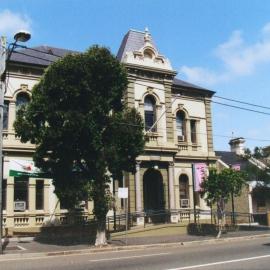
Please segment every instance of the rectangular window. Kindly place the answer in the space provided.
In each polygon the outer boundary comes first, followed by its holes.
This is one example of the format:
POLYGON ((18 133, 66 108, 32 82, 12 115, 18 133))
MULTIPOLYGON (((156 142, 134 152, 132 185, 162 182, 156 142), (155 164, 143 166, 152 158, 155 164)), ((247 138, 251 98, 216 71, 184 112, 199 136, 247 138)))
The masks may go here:
POLYGON ((8 129, 8 120, 9 116, 8 118, 9 108, 9 101, 5 100, 4 102, 3 113, 3 129, 6 130, 8 129))
POLYGON ((6 197, 7 191, 7 180, 5 179, 3 179, 2 184, 2 209, 5 210, 6 210, 6 201, 7 195, 6 197))
POLYGON ((29 183, 28 177, 20 176, 22 177, 14 177, 14 202, 17 201, 24 201, 26 205, 26 209, 28 209, 28 181, 29 183))
POLYGON ((36 210, 43 210, 44 208, 44 181, 42 180, 36 180, 36 210))
POLYGON ((190 121, 191 137, 191 142, 193 143, 197 143, 196 132, 197 132, 196 129, 196 120, 192 120, 190 121))

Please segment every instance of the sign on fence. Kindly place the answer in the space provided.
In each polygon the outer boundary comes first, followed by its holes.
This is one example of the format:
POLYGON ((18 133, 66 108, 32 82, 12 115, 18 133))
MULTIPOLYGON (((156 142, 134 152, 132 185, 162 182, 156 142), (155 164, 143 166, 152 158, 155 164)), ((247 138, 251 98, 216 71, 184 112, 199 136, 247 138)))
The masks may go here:
POLYGON ((118 198, 124 199, 128 198, 128 188, 118 188, 118 198))

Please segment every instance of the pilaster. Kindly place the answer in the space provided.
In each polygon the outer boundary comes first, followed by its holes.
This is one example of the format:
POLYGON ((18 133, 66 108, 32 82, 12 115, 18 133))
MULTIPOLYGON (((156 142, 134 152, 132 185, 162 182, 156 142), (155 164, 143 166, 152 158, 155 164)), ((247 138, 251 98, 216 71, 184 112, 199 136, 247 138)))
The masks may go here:
POLYGON ((6 223, 6 227, 9 228, 13 228, 14 226, 14 217, 13 219, 14 213, 14 177, 8 177, 7 180, 7 194, 6 211, 6 217, 7 215, 6 223))
POLYGON ((14 101, 10 101, 9 105, 9 109, 8 114, 9 114, 8 119, 8 130, 10 131, 14 130, 14 129, 13 125, 16 118, 16 102, 14 101))
POLYGON ((32 178, 29 178, 28 191, 28 203, 29 203, 28 207, 29 213, 29 226, 33 227, 36 225, 35 218, 36 200, 36 179, 32 178))
POLYGON ((212 123, 211 106, 211 99, 209 98, 205 98, 205 105, 206 119, 207 137, 208 152, 213 152, 213 142, 212 127, 212 123))
POLYGON ((173 120, 172 117, 172 107, 171 109, 172 103, 171 86, 172 86, 171 82, 166 82, 164 83, 165 91, 165 101, 166 119, 166 123, 167 141, 169 142, 173 142, 174 140, 173 120))
POLYGON ((125 104, 126 104, 128 108, 133 108, 135 105, 135 99, 134 95, 135 89, 134 90, 135 84, 135 78, 131 76, 128 76, 128 85, 126 91, 124 95, 125 104))

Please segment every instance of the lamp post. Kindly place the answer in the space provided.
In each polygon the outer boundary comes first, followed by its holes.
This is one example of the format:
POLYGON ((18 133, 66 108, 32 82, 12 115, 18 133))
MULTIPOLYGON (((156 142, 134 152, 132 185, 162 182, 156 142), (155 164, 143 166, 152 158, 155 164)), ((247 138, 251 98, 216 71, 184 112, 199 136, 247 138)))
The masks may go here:
POLYGON ((1 77, 0 84, 0 254, 3 254, 2 235, 3 226, 2 195, 3 172, 3 134, 2 136, 3 130, 3 118, 4 98, 5 90, 6 74, 7 64, 10 59, 11 56, 13 51, 18 47, 21 47, 16 43, 19 42, 24 42, 28 41, 31 37, 30 33, 22 30, 22 31, 17 32, 14 36, 14 38, 15 42, 11 43, 9 47, 7 52, 6 47, 6 39, 5 37, 1 37, 0 42, 0 79, 1 77))

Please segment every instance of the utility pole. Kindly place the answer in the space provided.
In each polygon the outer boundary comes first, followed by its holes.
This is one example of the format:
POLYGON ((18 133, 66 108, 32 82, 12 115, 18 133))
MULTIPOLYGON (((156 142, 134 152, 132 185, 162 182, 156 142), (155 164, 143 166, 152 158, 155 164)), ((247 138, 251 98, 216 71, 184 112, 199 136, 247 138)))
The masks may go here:
POLYGON ((5 37, 1 37, 0 42, 0 252, 2 255, 3 251, 2 237, 3 233, 3 224, 2 197, 2 193, 3 173, 3 135, 2 137, 3 129, 3 116, 4 102, 5 82, 6 59, 6 39, 5 37))
POLYGON ((2 194, 3 172, 3 127, 4 105, 4 98, 6 86, 6 71, 7 67, 6 65, 10 58, 13 51, 18 47, 17 42, 24 42, 28 41, 31 37, 31 34, 27 31, 21 30, 14 35, 14 38, 15 42, 11 43, 11 47, 9 47, 7 52, 6 43, 6 37, 1 36, 0 41, 0 254, 4 253, 3 252, 2 235, 3 237, 3 223, 2 194))

